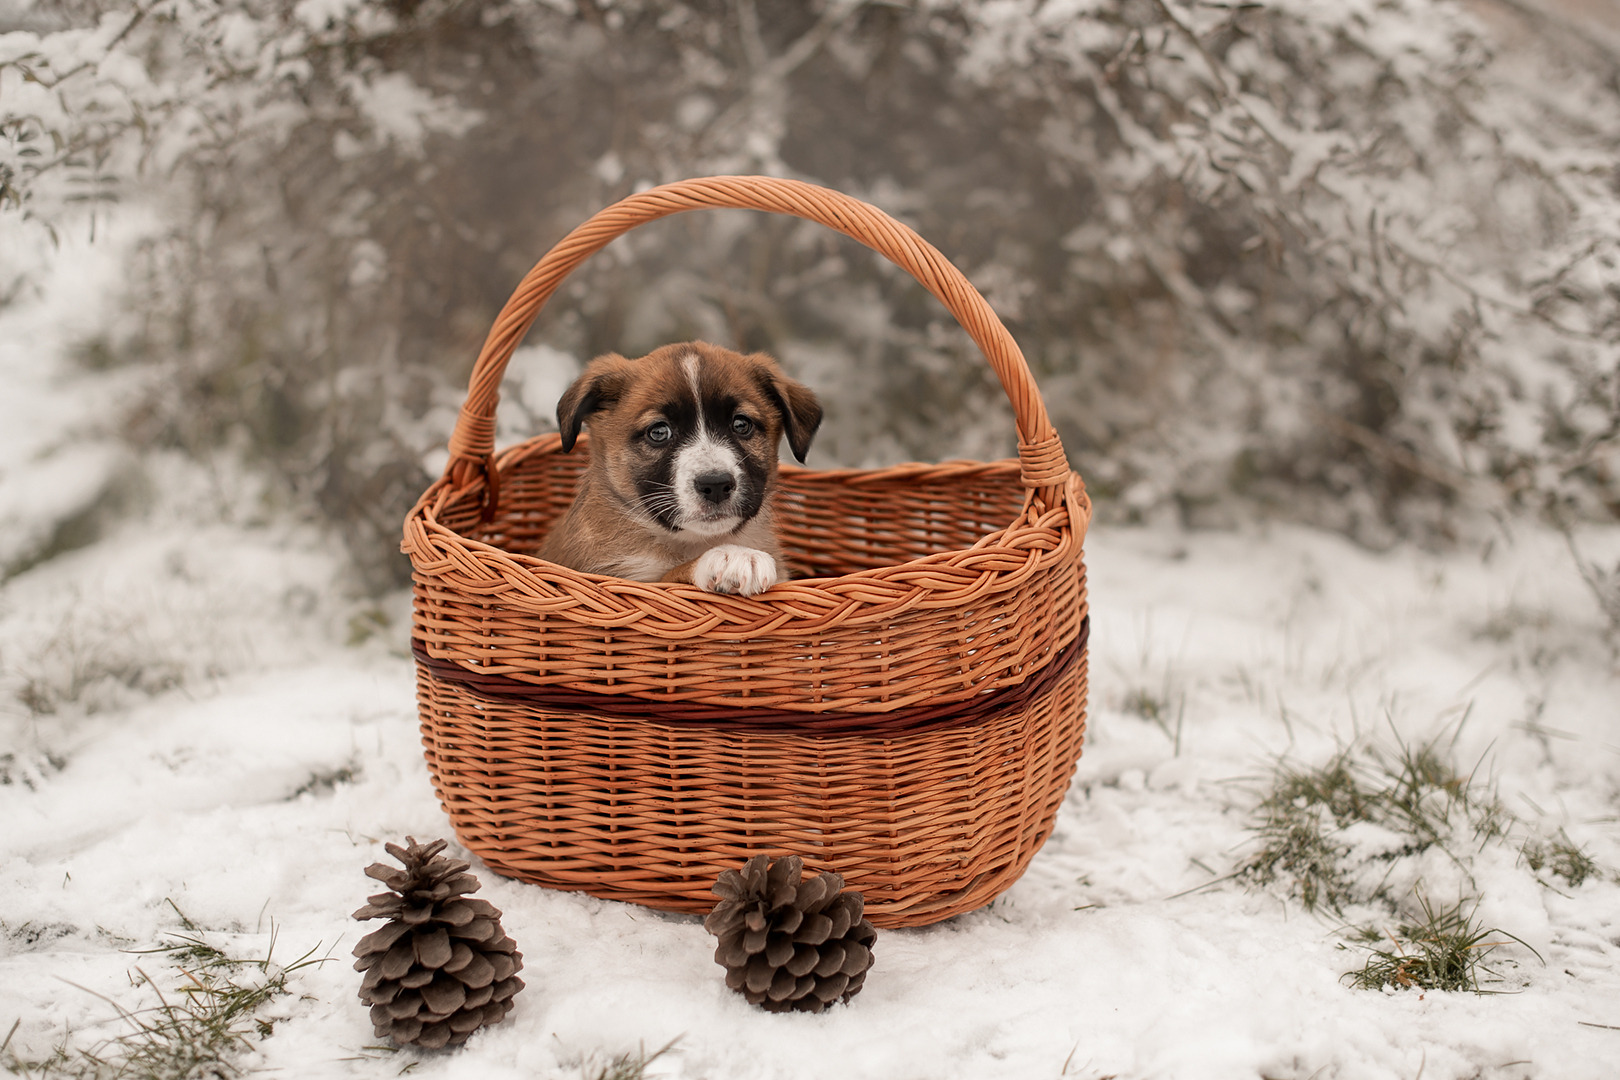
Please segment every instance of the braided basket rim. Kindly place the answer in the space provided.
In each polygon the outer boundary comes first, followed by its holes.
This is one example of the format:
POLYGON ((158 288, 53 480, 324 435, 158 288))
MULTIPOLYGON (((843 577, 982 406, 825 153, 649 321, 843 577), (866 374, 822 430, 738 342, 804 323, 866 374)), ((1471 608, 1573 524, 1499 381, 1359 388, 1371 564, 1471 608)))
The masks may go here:
MULTIPOLYGON (((752 597, 705 592, 688 583, 638 581, 581 572, 469 537, 438 521, 441 512, 456 500, 479 497, 483 480, 458 490, 448 476, 433 483, 408 514, 402 548, 422 578, 446 583, 471 562, 488 576, 468 588, 519 611, 602 626, 635 622, 644 633, 684 640, 696 635, 729 639, 803 632, 810 625, 877 623, 902 611, 960 606, 964 590, 938 587, 929 572, 972 571, 976 578, 967 591, 977 599, 1017 589, 1028 577, 1054 562, 1075 561, 1082 547, 1092 508, 1078 475, 1072 472, 1061 504, 1041 511, 1028 494, 1023 509, 1008 526, 985 535, 970 547, 932 553, 915 559, 833 576, 792 579, 752 597), (1023 559, 1015 571, 979 569, 972 564, 1004 562, 1010 557, 1023 559), (1038 542, 1055 534, 1056 544, 1038 542), (447 549, 461 558, 446 559, 447 549)), ((955 461, 933 465, 915 463, 874 470, 810 470, 783 466, 784 472, 815 477, 818 481, 938 479, 1006 470, 1016 478, 1016 460, 996 462, 955 461)), ((558 449, 560 436, 548 432, 507 449, 495 462, 498 471, 529 455, 558 449)))

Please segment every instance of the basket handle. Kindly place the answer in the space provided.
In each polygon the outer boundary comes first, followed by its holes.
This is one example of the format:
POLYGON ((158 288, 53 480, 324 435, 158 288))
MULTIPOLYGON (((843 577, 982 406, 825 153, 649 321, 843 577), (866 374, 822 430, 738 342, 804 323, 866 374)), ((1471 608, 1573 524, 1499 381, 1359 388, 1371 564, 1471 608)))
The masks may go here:
POLYGON ((913 230, 871 205, 829 189, 796 180, 758 176, 717 176, 678 181, 634 194, 598 212, 563 238, 528 272, 496 318, 472 372, 468 392, 450 440, 445 476, 459 489, 481 477, 486 480, 486 513, 493 513, 497 495, 493 459, 496 405, 506 364, 548 299, 579 264, 617 237, 639 225, 685 211, 709 208, 751 209, 792 215, 817 222, 863 243, 900 266, 940 300, 975 341, 998 378, 1016 414, 1021 482, 1049 507, 1062 499, 1070 470, 1066 456, 1020 348, 990 306, 954 265, 913 230))

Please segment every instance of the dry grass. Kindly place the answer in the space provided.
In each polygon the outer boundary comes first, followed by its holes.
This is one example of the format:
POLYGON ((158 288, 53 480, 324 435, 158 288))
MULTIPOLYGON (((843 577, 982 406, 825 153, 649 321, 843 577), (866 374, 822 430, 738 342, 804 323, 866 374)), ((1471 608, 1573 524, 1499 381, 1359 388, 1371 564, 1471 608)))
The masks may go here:
POLYGON ((167 942, 138 954, 157 957, 176 966, 174 983, 167 992, 137 966, 137 985, 151 985, 156 992, 159 1004, 134 1011, 108 1000, 129 1031, 87 1048, 70 1048, 65 1039, 46 1059, 23 1059, 9 1048, 16 1024, 0 1046, 0 1067, 16 1076, 78 1080, 189 1080, 241 1076, 236 1062, 255 1040, 269 1035, 274 1022, 258 1017, 259 1009, 287 991, 288 977, 302 969, 325 961, 308 953, 286 966, 273 962, 274 939, 262 960, 235 958, 205 939, 204 932, 176 909, 183 931, 170 934, 167 942))
POLYGON ((647 1053, 644 1046, 639 1048, 636 1052, 617 1055, 606 1063, 599 1066, 593 1071, 581 1070, 591 1080, 645 1080, 648 1067, 672 1049, 679 1040, 678 1036, 651 1054, 647 1053))
POLYGON ((1427 898, 1420 898, 1418 916, 1387 933, 1364 929, 1357 935, 1371 953, 1363 967, 1344 976, 1354 988, 1378 990, 1388 986, 1400 989, 1489 992, 1481 988, 1482 976, 1499 982, 1499 975, 1485 963, 1486 958, 1508 941, 1491 939, 1496 936, 1524 944, 1522 940, 1500 929, 1483 927, 1461 899, 1451 907, 1436 910, 1427 898))

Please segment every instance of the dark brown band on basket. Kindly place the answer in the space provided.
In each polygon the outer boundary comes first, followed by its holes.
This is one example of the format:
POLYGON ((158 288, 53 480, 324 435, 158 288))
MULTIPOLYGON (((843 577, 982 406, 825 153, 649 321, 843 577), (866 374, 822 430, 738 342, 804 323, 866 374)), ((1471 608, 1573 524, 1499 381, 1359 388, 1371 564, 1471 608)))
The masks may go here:
POLYGON ((948 728, 976 723, 1012 711, 1019 711, 1058 682, 1083 656, 1089 635, 1089 614, 1081 622, 1076 639, 1059 649, 1058 656, 1027 680, 963 701, 908 707, 885 713, 834 711, 818 713, 779 709, 705 706, 676 702, 665 703, 624 695, 607 695, 550 686, 539 686, 496 674, 483 674, 450 661, 430 657, 422 640, 412 638, 412 651, 418 664, 433 676, 487 698, 516 701, 560 712, 578 711, 611 718, 649 720, 678 727, 759 728, 804 734, 861 734, 948 728))

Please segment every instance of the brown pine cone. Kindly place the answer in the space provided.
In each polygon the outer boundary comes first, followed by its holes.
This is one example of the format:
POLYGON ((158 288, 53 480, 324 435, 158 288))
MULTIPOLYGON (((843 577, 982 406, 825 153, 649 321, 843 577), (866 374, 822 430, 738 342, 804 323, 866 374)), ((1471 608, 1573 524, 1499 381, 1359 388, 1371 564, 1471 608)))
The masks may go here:
POLYGON ((437 1048, 464 1042, 477 1028, 500 1021, 512 1007, 512 998, 525 984, 514 974, 522 968, 522 957, 499 923, 501 913, 486 901, 465 896, 481 887, 475 876, 466 872, 470 864, 440 856, 445 839, 421 846, 408 836, 406 847, 386 843, 384 848, 404 865, 403 871, 378 862, 366 868, 365 874, 386 884, 391 891, 374 895, 353 915, 356 920, 387 918, 387 924, 363 938, 354 949, 356 970, 366 972, 358 996, 369 1006, 377 1038, 391 1037, 395 1043, 437 1048))
POLYGON ((714 959, 726 969, 726 984, 753 1003, 771 1011, 801 1010, 819 1012, 833 1002, 847 1000, 860 990, 873 960, 874 926, 862 916, 864 901, 860 894, 842 891, 843 879, 830 871, 802 881, 803 861, 794 855, 772 861, 762 854, 749 860, 741 869, 722 872, 712 890, 722 898, 705 920, 705 928, 719 939, 714 959))

